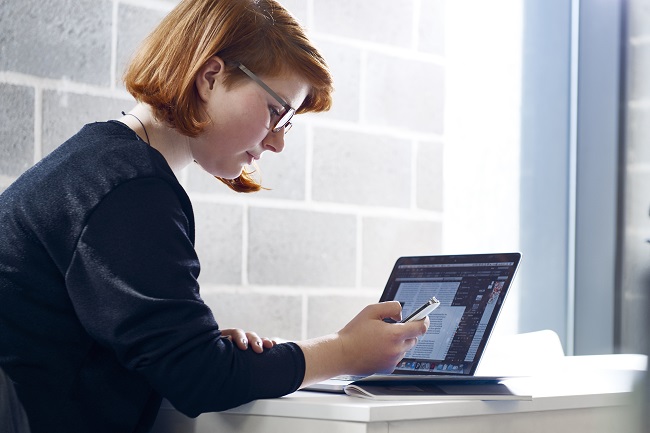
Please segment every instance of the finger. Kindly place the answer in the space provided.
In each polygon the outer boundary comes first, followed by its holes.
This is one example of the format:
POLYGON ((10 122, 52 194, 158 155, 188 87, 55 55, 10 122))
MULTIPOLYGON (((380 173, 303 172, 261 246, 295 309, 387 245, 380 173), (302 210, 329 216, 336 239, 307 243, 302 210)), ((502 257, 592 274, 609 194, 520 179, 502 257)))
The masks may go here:
POLYGON ((380 319, 384 319, 388 318, 392 319, 396 321, 401 321, 401 315, 402 309, 401 304, 397 301, 385 301, 387 302, 382 302, 378 304, 379 308, 380 319))
POLYGON ((416 337, 414 338, 410 338, 404 341, 405 345, 407 348, 407 352, 415 346, 418 342, 418 338, 416 337))
POLYGON ((403 334, 405 338, 416 338, 421 336, 425 334, 429 327, 430 322, 428 317, 421 320, 408 322, 404 323, 399 323, 404 329, 404 334, 403 334))
POLYGON ((262 345, 264 349, 269 349, 273 347, 276 343, 274 340, 267 338, 262 338, 262 345))
POLYGON ((240 350, 247 350, 249 343, 248 339, 245 332, 241 329, 236 328, 234 329, 227 329, 222 331, 222 335, 230 338, 240 350))
POLYGON ((247 332, 246 334, 249 341, 249 343, 255 353, 262 353, 263 351, 263 343, 261 338, 254 332, 247 332))

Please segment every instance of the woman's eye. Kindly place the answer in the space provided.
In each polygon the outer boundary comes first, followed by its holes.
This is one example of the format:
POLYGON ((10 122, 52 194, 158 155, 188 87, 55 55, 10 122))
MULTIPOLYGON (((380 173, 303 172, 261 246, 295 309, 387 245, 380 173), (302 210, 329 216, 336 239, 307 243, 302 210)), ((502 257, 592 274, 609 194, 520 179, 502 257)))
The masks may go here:
POLYGON ((278 116, 279 118, 280 114, 279 111, 274 107, 273 106, 269 106, 269 111, 272 117, 273 116, 278 116))

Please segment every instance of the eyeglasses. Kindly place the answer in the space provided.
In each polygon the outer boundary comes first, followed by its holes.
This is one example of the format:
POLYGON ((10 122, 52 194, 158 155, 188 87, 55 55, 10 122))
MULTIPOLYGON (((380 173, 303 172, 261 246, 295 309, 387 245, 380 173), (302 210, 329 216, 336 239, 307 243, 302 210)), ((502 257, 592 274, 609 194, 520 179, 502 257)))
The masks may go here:
POLYGON ((295 109, 291 107, 278 95, 256 75, 243 65, 241 62, 238 66, 241 70, 257 83, 273 97, 277 102, 281 104, 285 111, 281 116, 280 113, 274 112, 280 117, 271 130, 276 133, 283 129, 285 134, 291 129, 292 125, 290 121, 295 113, 295 109))

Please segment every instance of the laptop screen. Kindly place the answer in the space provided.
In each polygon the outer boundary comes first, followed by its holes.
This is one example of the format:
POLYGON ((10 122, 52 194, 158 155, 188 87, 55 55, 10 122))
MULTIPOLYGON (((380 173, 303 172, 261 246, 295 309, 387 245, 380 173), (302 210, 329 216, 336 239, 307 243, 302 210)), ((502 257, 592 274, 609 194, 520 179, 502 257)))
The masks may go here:
POLYGON ((422 374, 473 375, 498 316, 520 260, 520 253, 409 257, 403 257, 397 260, 380 301, 397 300, 402 304, 403 312, 401 316, 405 317, 433 296, 440 300, 440 306, 429 314, 430 326, 426 334, 420 337, 417 345, 407 353, 394 372, 398 374, 422 374))

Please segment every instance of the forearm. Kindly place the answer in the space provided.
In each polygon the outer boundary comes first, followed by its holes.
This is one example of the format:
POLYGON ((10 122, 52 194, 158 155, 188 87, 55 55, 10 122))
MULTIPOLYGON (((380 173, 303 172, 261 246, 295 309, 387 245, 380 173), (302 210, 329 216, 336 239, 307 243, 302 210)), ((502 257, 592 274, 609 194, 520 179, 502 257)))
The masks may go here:
POLYGON ((301 387, 304 387, 317 382, 342 374, 346 373, 346 367, 350 368, 345 361, 343 347, 340 338, 338 334, 330 334, 328 335, 304 341, 296 342, 302 351, 305 359, 305 373, 301 387))
POLYGON ((187 353, 173 354, 139 370, 158 391, 174 405, 176 409, 189 416, 194 417, 201 413, 226 410, 257 399, 281 397, 298 389, 304 376, 304 362, 301 349, 292 343, 279 344, 261 353, 255 353, 252 349, 242 350, 229 341, 220 339, 213 344, 202 344, 187 353))

